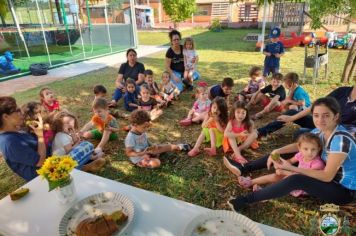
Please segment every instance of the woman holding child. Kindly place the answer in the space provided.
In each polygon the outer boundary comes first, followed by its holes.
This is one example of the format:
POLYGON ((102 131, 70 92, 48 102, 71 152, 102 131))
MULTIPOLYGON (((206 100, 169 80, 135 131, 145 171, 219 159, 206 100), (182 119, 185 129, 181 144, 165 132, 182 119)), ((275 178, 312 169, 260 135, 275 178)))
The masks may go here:
POLYGON ((325 163, 325 168, 321 170, 308 169, 298 168, 282 158, 278 161, 271 158, 276 154, 280 154, 285 158, 293 156, 298 150, 298 144, 294 143, 272 151, 271 155, 262 158, 258 160, 249 162, 244 165, 238 164, 231 160, 224 158, 224 163, 229 170, 238 176, 245 173, 267 167, 269 169, 273 163, 276 173, 288 171, 293 173, 279 181, 262 189, 234 199, 229 200, 228 203, 233 210, 237 211, 246 206, 252 203, 284 196, 295 190, 302 190, 312 196, 327 202, 338 204, 346 204, 355 200, 356 194, 356 147, 355 138, 341 125, 339 125, 340 113, 340 106, 334 98, 326 97, 315 101, 311 108, 314 123, 317 128, 311 131, 320 138, 322 145, 321 158, 325 163))
POLYGON ((111 102, 111 105, 115 105, 117 102, 123 95, 125 91, 125 83, 128 78, 135 80, 136 85, 139 86, 144 83, 145 76, 144 75, 145 68, 143 64, 137 61, 137 52, 133 49, 131 48, 127 50, 126 54, 127 62, 121 64, 115 84, 116 88, 111 102))
MULTIPOLYGON (((180 91, 181 92, 183 91, 184 87, 183 82, 186 86, 191 87, 189 80, 182 80, 183 76, 184 78, 185 69, 183 49, 184 49, 180 42, 181 40, 181 34, 180 32, 176 30, 172 30, 169 34, 170 41, 171 43, 171 47, 167 50, 166 55, 165 63, 166 65, 166 69, 170 74, 172 81, 180 91)), ((192 76, 194 80, 198 79, 199 75, 195 70, 192 76)), ((197 59, 193 59, 193 63, 195 63, 197 59)))
POLYGON ((37 176, 36 170, 43 165, 46 158, 46 147, 43 132, 43 123, 41 116, 38 121, 33 121, 34 123, 29 125, 33 131, 35 135, 25 132, 19 132, 24 122, 23 115, 14 98, 10 97, 0 97, 0 150, 4 157, 7 164, 14 172, 27 181, 31 180, 37 176))

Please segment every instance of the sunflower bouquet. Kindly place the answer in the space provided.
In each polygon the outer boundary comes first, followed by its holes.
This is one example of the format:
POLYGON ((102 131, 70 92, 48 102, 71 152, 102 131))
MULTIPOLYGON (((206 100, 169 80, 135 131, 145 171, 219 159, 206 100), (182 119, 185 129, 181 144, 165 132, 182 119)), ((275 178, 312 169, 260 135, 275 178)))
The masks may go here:
POLYGON ((73 157, 67 156, 52 156, 47 158, 41 168, 37 170, 37 173, 49 182, 49 191, 52 191, 54 189, 63 187, 69 184, 70 184, 71 180, 70 172, 78 165, 76 161, 71 158, 73 157))

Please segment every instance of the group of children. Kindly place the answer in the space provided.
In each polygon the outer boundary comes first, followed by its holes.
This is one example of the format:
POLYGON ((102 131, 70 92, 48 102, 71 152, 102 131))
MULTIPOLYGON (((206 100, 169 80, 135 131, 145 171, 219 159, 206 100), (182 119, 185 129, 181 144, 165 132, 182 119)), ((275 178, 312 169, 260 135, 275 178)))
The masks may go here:
MULTIPOLYGON (((160 85, 154 81, 152 70, 144 70, 145 80, 139 87, 132 78, 127 79, 123 85, 123 100, 125 111, 132 112, 129 116, 119 112, 114 112, 109 108, 118 101, 112 102, 106 100, 107 90, 102 84, 94 87, 95 97, 92 106, 93 117, 80 130, 77 117, 68 111, 61 108, 51 89, 45 88, 40 91, 40 102, 31 102, 26 104, 22 107, 27 122, 24 129, 30 131, 27 123, 42 117, 45 123, 44 130, 45 141, 50 151, 47 155, 70 155, 79 162, 79 167, 83 167, 86 162, 96 162, 95 166, 99 168, 105 165, 104 148, 107 142, 118 138, 119 127, 116 118, 129 118, 131 124, 127 129, 128 133, 125 139, 125 153, 134 165, 147 168, 156 168, 160 166, 159 154, 164 152, 177 151, 186 151, 191 158, 201 153, 201 147, 204 142, 210 143, 209 147, 203 149, 208 156, 215 156, 221 146, 225 154, 224 162, 228 157, 239 163, 244 164, 249 161, 240 152, 250 147, 254 149, 259 147, 257 140, 258 134, 253 120, 260 119, 264 114, 274 111, 280 112, 290 109, 301 111, 311 105, 309 95, 298 83, 298 75, 294 73, 289 73, 284 76, 278 72, 279 66, 279 59, 283 54, 284 50, 282 46, 272 40, 277 45, 266 47, 264 52, 266 56, 264 73, 259 67, 252 67, 249 74, 250 80, 244 89, 235 95, 231 94, 235 82, 229 77, 223 79, 222 83, 210 87, 204 82, 197 83, 195 96, 196 100, 185 118, 178 123, 184 127, 196 123, 201 124, 202 130, 193 147, 187 144, 175 144, 154 145, 150 143, 146 132, 153 121, 163 114, 162 109, 169 106, 173 100, 177 100, 182 91, 172 81, 168 72, 163 72, 160 85), (257 104, 261 104, 263 109, 252 116, 249 109, 257 104), (100 141, 95 148, 87 139, 96 139, 100 141), (270 83, 266 85, 269 72, 273 73, 270 83), (230 106, 228 101, 233 95, 235 102, 230 106), (288 88, 288 95, 284 89, 288 88)), ((323 169, 324 165, 319 156, 321 148, 320 140, 317 136, 308 133, 300 136, 298 141, 299 151, 289 162, 294 163, 298 162, 301 168, 323 169)), ((198 57, 192 38, 188 38, 184 44, 184 61, 186 70, 184 74, 184 81, 188 81, 186 86, 189 90, 193 84, 192 75, 196 68, 198 57)), ((239 177, 239 184, 245 188, 259 189, 261 185, 276 182, 293 173, 278 170, 275 174, 268 175, 253 179, 246 177, 239 177)), ((305 193, 298 191, 292 195, 299 196, 305 193)))

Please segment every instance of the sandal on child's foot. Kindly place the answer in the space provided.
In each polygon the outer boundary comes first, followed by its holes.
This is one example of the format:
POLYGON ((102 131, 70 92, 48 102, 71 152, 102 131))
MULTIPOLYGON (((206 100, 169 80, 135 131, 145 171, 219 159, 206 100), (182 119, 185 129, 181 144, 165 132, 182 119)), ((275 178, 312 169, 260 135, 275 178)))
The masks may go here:
POLYGON ((189 118, 187 118, 182 120, 178 123, 182 126, 188 126, 192 124, 192 120, 189 118))
POLYGON ((210 148, 204 148, 204 152, 208 154, 210 156, 215 156, 217 154, 216 149, 210 148))
POLYGON ((251 187, 252 185, 252 179, 249 177, 240 176, 239 178, 238 176, 238 182, 240 186, 247 189, 251 187))
POLYGON ((240 155, 240 156, 233 155, 232 157, 232 161, 233 160, 238 163, 242 164, 246 164, 248 162, 244 157, 240 155))
POLYGON ((192 149, 188 152, 188 156, 190 157, 194 157, 198 155, 199 155, 200 151, 193 148, 194 149, 192 149))

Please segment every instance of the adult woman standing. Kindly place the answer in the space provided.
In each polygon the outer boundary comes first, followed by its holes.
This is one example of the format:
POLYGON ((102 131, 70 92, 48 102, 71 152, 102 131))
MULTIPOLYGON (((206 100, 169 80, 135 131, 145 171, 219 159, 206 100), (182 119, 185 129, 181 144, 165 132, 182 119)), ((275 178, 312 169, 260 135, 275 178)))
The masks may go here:
MULTIPOLYGON (((276 169, 280 169, 295 172, 296 174, 289 176, 279 182, 266 187, 261 190, 227 201, 232 209, 236 211, 252 203, 269 199, 278 198, 284 196, 297 189, 303 190, 310 195, 327 202, 338 204, 346 204, 355 200, 356 194, 356 146, 355 139, 343 126, 339 125, 340 111, 340 106, 334 98, 326 97, 315 101, 311 109, 314 123, 316 127, 312 132, 318 135, 322 142, 323 146, 321 157, 326 164, 325 170, 315 170, 298 168, 281 158, 281 162, 274 162, 271 157, 266 158, 264 163, 268 168, 273 164, 276 169)), ((297 143, 294 143, 275 150, 270 154, 282 154, 295 153, 298 149, 297 143)), ((245 169, 234 166, 236 174, 242 173, 245 169)), ((229 161, 228 165, 232 165, 229 161)))
POLYGON ((17 106, 15 98, 9 97, 0 97, 0 150, 2 153, 8 166, 17 174, 27 181, 31 180, 37 176, 36 169, 42 166, 46 157, 46 147, 43 135, 43 122, 41 117, 39 117, 39 121, 34 121, 34 124, 30 125, 35 135, 29 134, 30 133, 18 132, 23 123, 23 117, 21 111, 17 106))
POLYGON ((115 82, 116 87, 111 103, 111 105, 116 105, 117 102, 122 96, 125 91, 125 82, 127 78, 130 78, 135 80, 137 86, 141 85, 144 81, 144 73, 145 69, 144 64, 141 63, 137 61, 137 52, 133 49, 131 48, 127 50, 126 54, 127 62, 121 64, 118 74, 118 76, 115 82))

